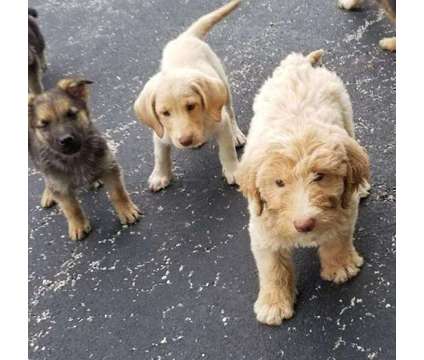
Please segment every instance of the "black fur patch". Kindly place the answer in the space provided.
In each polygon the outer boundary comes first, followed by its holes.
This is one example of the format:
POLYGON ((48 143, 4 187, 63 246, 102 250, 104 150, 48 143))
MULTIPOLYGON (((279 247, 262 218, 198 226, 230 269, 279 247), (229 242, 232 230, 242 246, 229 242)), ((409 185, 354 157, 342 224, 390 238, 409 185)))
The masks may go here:
POLYGON ((36 18, 38 17, 38 11, 37 13, 36 9, 32 8, 28 8, 28 15, 33 17, 36 18))

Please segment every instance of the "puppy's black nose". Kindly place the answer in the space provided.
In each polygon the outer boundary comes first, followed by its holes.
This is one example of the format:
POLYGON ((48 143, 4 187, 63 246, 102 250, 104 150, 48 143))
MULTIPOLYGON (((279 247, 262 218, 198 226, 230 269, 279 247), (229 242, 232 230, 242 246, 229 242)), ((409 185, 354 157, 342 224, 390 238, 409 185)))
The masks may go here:
POLYGON ((181 145, 185 146, 189 146, 193 144, 193 136, 191 135, 184 135, 178 139, 181 145))
POLYGON ((58 141, 61 146, 72 146, 75 141, 75 139, 73 135, 68 134, 59 138, 58 141))
POLYGON ((69 155, 73 154, 79 151, 81 147, 81 143, 80 139, 75 136, 71 134, 67 134, 58 138, 58 143, 60 147, 60 151, 64 154, 69 155))

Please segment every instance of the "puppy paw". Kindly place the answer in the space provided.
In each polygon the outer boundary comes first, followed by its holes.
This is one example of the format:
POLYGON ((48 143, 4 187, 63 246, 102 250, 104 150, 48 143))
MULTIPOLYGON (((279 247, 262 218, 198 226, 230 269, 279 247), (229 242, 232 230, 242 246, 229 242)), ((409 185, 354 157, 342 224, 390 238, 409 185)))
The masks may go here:
POLYGON ((172 175, 166 175, 160 174, 153 172, 150 176, 148 181, 149 187, 149 189, 153 192, 157 192, 167 187, 170 183, 172 179, 172 175))
POLYGON ((365 198, 369 196, 369 191, 371 187, 371 185, 366 181, 364 184, 360 185, 359 189, 358 190, 358 194, 360 199, 363 198, 365 198))
POLYGON ((81 240, 87 236, 91 230, 91 228, 90 224, 88 220, 84 220, 81 222, 69 222, 68 228, 69 236, 71 240, 81 240))
POLYGON ((246 138, 246 137, 241 130, 237 127, 234 132, 234 142, 236 147, 241 147, 245 145, 247 139, 246 138))
POLYGON ((379 41, 379 46, 384 50, 395 52, 396 50, 396 37, 393 37, 389 38, 384 38, 379 41))
POLYGON ((364 0, 338 0, 338 7, 342 9, 349 10, 355 9, 359 8, 363 1, 364 0))
POLYGON ((50 190, 46 189, 44 189, 44 192, 43 192, 40 204, 41 204, 41 207, 45 208, 49 208, 55 205, 56 203, 54 199, 52 194, 51 194, 50 190))
POLYGON ((237 184, 235 176, 235 172, 234 170, 230 170, 223 168, 223 175, 226 180, 226 181, 229 185, 233 185, 237 184))
POLYGON ((269 325, 277 326, 281 324, 284 319, 289 319, 293 316, 294 312, 293 305, 288 301, 282 297, 275 297, 270 294, 263 296, 260 295, 254 305, 254 311, 256 315, 257 320, 262 323, 269 325))
POLYGON ((98 179, 96 180, 90 184, 90 190, 96 191, 97 190, 101 188, 104 184, 102 180, 98 179))
POLYGON ((121 224, 126 225, 130 224, 134 224, 140 218, 141 214, 141 212, 135 204, 131 201, 130 201, 124 205, 119 206, 117 209, 118 216, 120 220, 121 224))
POLYGON ((341 284, 354 277, 359 273, 360 269, 364 262, 362 257, 354 249, 351 254, 342 260, 336 261, 329 263, 322 264, 321 277, 322 279, 333 282, 337 284, 341 284))

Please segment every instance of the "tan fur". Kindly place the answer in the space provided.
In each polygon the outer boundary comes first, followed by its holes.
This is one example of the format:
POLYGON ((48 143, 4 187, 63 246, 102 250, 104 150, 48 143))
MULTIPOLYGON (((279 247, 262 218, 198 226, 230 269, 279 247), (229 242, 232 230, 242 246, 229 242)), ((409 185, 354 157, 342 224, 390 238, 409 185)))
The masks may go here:
POLYGON ((259 271, 260 289, 255 311, 258 321, 275 326, 292 315, 295 293, 292 267, 290 263, 290 249, 300 246, 321 246, 322 278, 338 282, 342 282, 357 274, 362 262, 353 245, 353 232, 356 221, 360 190, 368 189, 369 165, 367 153, 353 138, 352 110, 349 97, 341 80, 333 73, 323 68, 313 68, 311 64, 319 60, 316 55, 321 53, 315 52, 305 57, 299 54, 293 54, 287 57, 264 84, 254 101, 254 116, 251 123, 246 148, 236 175, 240 189, 249 201, 251 246, 259 271), (295 225, 305 219, 313 219, 315 228, 302 233, 295 225))
POLYGON ((395 52, 396 50, 396 37, 388 37, 381 39, 379 42, 380 47, 384 50, 389 50, 387 51, 395 52))
POLYGON ((153 76, 145 85, 134 105, 134 110, 139 121, 153 129, 154 135, 155 167, 149 179, 149 186, 152 191, 157 191, 167 186, 172 178, 170 151, 170 146, 173 145, 178 148, 195 148, 199 147, 212 138, 217 139, 224 176, 229 184, 234 184, 234 174, 238 161, 234 146, 244 145, 245 137, 238 127, 235 118, 229 84, 223 67, 217 56, 203 39, 204 35, 215 24, 238 6, 240 1, 236 0, 229 3, 207 15, 203 16, 177 38, 169 42, 164 49, 161 63, 160 72, 153 76))
POLYGON ((338 0, 338 5, 341 9, 350 10, 358 9, 362 4, 364 0, 338 0))
POLYGON ((65 216, 67 220, 68 224, 68 233, 71 240, 81 240, 91 231, 91 227, 89 222, 82 210, 76 197, 74 193, 70 191, 64 192, 54 191, 54 200, 57 201, 65 216))
POLYGON ((384 0, 377 0, 377 1, 382 8, 384 9, 387 16, 392 22, 395 22, 396 20, 396 1, 384 0))
POLYGON ((131 224, 136 222, 139 217, 140 212, 136 205, 132 201, 127 191, 126 191, 122 175, 121 175, 120 171, 111 171, 102 176, 102 181, 103 181, 110 199, 115 209, 122 224, 131 224))
POLYGON ((82 99, 87 102, 89 95, 89 87, 85 85, 92 84, 92 81, 83 79, 62 79, 57 83, 57 87, 65 91, 69 95, 74 98, 82 99))
POLYGON ((41 207, 45 208, 49 208, 55 205, 54 195, 52 193, 46 185, 45 187, 42 195, 41 202, 41 207))
POLYGON ((280 325, 283 319, 288 319, 292 317, 294 313, 293 309, 295 301, 295 273, 290 251, 284 249, 280 249, 275 251, 269 251, 253 247, 252 250, 254 254, 259 276, 260 290, 254 308, 258 321, 271 325, 280 325))

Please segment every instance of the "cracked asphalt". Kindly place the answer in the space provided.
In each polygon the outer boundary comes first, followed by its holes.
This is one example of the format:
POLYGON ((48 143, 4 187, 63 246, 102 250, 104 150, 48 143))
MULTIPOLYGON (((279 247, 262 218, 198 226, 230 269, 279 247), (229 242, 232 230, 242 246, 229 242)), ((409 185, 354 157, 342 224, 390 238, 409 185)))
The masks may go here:
POLYGON ((132 113, 132 104, 143 85, 157 70, 163 46, 197 18, 222 4, 223 0, 88 0, 84 1, 30 0, 29 5, 38 9, 40 25, 47 43, 48 70, 43 81, 48 88, 63 76, 78 75, 93 80, 91 106, 93 120, 109 141, 125 173, 126 184, 135 201, 144 211, 144 218, 134 226, 122 228, 103 190, 81 192, 80 198, 93 226, 93 232, 83 242, 73 242, 67 238, 66 221, 57 209, 43 210, 39 205, 43 184, 39 173, 29 168, 29 359, 185 359, 294 359, 298 360, 395 359, 395 79, 396 64, 395 55, 383 52, 377 45, 380 38, 394 33, 394 27, 370 0, 361 11, 349 12, 338 10, 335 0, 315 2, 303 0, 244 0, 240 8, 211 30, 208 40, 225 65, 233 93, 237 118, 243 131, 247 133, 255 93, 281 60, 291 51, 307 52, 320 48, 325 48, 324 65, 338 73, 345 82, 352 98, 358 137, 369 153, 372 167, 372 193, 362 204, 355 237, 357 247, 366 260, 359 276, 345 285, 336 286, 320 280, 318 260, 315 249, 300 249, 296 255, 298 297, 295 317, 279 327, 267 327, 256 322, 252 311, 258 285, 254 261, 249 249, 247 203, 234 188, 227 186, 222 178, 215 144, 209 144, 199 151, 174 151, 176 181, 166 190, 154 195, 147 190, 147 179, 153 167, 151 132, 137 122, 132 113))

